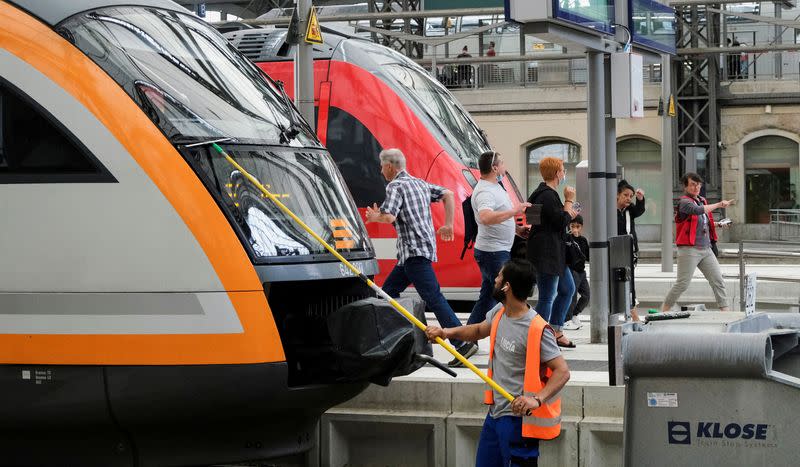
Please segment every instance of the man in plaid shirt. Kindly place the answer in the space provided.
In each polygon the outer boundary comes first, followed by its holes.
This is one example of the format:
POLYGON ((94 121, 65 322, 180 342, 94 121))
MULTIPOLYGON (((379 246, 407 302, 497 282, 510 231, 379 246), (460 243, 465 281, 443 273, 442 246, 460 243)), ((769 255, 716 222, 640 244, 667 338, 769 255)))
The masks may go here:
MULTIPOLYGON (((445 328, 460 326, 460 322, 442 294, 431 263, 437 261, 435 237, 430 207, 430 203, 443 200, 445 207, 445 225, 437 230, 442 241, 453 241, 454 196, 452 192, 444 188, 411 176, 405 171, 406 163, 403 153, 397 149, 387 149, 380 152, 381 173, 388 182, 385 201, 380 208, 375 204, 366 210, 367 222, 394 223, 397 233, 398 262, 387 278, 382 288, 386 293, 395 298, 410 285, 414 285, 421 298, 435 315, 441 326, 445 328)), ((477 351, 477 345, 450 339, 451 343, 467 359, 477 351)), ((449 362, 454 366, 460 361, 449 362)))

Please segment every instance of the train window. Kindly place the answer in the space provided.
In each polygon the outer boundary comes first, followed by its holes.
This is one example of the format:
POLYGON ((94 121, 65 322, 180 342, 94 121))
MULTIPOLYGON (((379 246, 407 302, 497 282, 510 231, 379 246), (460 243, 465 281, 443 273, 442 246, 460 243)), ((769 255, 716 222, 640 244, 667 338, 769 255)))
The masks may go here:
POLYGON ((62 22, 58 29, 121 86, 174 144, 230 136, 243 144, 260 143, 281 144, 291 126, 300 132, 289 143, 295 146, 320 147, 315 135, 292 106, 287 104, 274 86, 269 83, 258 68, 236 52, 207 23, 190 15, 156 9, 133 7, 113 7, 80 14, 62 22))
POLYGON ((0 81, 0 183, 108 182, 115 180, 93 155, 53 117, 30 98, 9 84, 0 81))
POLYGON ((374 203, 382 203, 385 197, 385 182, 380 172, 380 163, 378 155, 383 148, 369 130, 356 118, 344 110, 330 106, 329 113, 327 139, 326 144, 344 178, 357 206, 361 207, 370 206, 374 203))

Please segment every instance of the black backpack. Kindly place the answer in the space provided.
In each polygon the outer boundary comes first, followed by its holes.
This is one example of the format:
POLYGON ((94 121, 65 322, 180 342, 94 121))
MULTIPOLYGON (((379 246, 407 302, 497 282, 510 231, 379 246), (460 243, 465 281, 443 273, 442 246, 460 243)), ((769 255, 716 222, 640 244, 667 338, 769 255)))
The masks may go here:
POLYGON ((464 243, 460 258, 462 261, 467 250, 473 248, 478 232, 478 226, 471 203, 471 195, 466 197, 462 204, 462 209, 464 221, 464 243))

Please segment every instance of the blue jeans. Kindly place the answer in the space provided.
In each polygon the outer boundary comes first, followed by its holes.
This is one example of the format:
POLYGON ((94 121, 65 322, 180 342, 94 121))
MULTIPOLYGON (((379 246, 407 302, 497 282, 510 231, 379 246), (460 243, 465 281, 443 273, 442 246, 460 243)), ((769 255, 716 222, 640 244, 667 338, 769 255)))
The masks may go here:
POLYGON ((564 323, 575 290, 575 286, 571 271, 566 265, 560 275, 553 275, 541 273, 537 273, 536 283, 539 295, 536 307, 536 312, 552 325, 556 330, 560 330, 564 323))
POLYGON ((476 458, 476 467, 538 466, 539 447, 537 439, 523 438, 521 432, 521 417, 513 416, 504 416, 494 419, 487 414, 480 436, 476 458))
MULTIPOLYGON (((450 328, 461 326, 461 323, 442 294, 430 260, 421 256, 414 256, 406 260, 403 265, 397 264, 389 274, 382 288, 390 297, 397 298, 410 284, 414 285, 418 293, 427 306, 435 315, 441 327, 450 328)), ((463 341, 450 339, 451 344, 455 347, 459 347, 463 341)))
POLYGON ((510 251, 502 251, 490 252, 474 249, 474 256, 480 270, 482 279, 481 286, 478 299, 475 304, 466 325, 480 323, 485 320, 487 312, 498 303, 492 296, 494 289, 494 282, 503 265, 510 260, 510 251))

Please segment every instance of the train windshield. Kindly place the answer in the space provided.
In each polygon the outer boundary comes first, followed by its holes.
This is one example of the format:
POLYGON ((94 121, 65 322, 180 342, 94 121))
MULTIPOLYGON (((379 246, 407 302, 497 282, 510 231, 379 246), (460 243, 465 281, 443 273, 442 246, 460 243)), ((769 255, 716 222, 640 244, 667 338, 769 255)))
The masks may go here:
POLYGON ((134 7, 112 7, 76 15, 59 25, 58 31, 72 42, 119 83, 172 141, 228 137, 244 143, 287 144, 300 147, 319 146, 317 139, 296 113, 293 107, 285 102, 276 88, 261 77, 257 68, 233 50, 226 40, 204 22, 190 15, 152 8, 134 7))
MULTIPOLYGON (((367 251, 369 247, 362 224, 331 157, 323 150, 297 149, 282 147, 227 145, 223 143, 222 147, 249 173, 264 183, 266 188, 332 246, 353 258, 364 256, 357 253, 367 251)), ((221 197, 222 201, 251 247, 257 263, 285 262, 311 255, 329 255, 322 245, 279 209, 275 203, 268 199, 239 172, 207 145, 184 149, 204 174, 204 178, 221 197)))
POLYGON ((444 86, 434 80, 426 73, 419 69, 401 64, 392 64, 384 66, 384 71, 404 90, 416 101, 418 105, 438 129, 448 144, 454 148, 462 162, 469 167, 477 168, 480 154, 491 149, 482 132, 467 113, 444 86))
POLYGON ((371 257, 371 248, 362 221, 334 163, 295 109, 258 69, 237 52, 210 26, 190 15, 153 8, 135 7, 112 7, 79 14, 62 22, 56 29, 110 75, 131 97, 179 150, 214 196, 257 263, 280 263, 331 258, 330 254, 216 153, 210 148, 210 141, 224 139, 223 147, 249 172, 257 178, 314 230, 350 258, 371 257))

